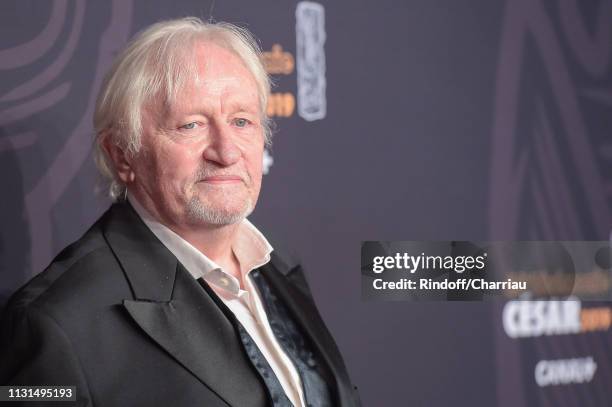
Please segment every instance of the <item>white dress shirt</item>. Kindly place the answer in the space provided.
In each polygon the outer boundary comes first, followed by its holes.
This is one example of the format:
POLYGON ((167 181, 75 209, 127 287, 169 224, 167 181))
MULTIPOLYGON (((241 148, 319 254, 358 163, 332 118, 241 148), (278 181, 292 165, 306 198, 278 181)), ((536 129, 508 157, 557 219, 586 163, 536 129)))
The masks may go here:
POLYGON ((245 290, 241 289, 239 280, 227 272, 184 239, 167 227, 156 221, 134 197, 129 194, 128 199, 140 217, 157 238, 166 246, 195 279, 202 277, 232 312, 254 341, 274 372, 290 401, 297 407, 306 406, 304 398, 300 376, 291 361, 277 341, 271 329, 258 290, 248 274, 253 270, 269 262, 273 248, 257 228, 246 219, 240 223, 232 249, 240 265, 240 270, 245 290))

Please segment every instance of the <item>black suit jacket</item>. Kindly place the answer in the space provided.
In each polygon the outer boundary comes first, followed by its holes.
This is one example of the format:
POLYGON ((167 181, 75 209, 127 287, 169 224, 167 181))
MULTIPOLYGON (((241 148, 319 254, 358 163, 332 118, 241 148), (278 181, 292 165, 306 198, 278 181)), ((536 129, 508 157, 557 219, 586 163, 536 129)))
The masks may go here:
MULTIPOLYGON (((230 321, 211 297, 144 224, 128 203, 113 205, 82 238, 62 251, 45 271, 39 274, 12 296, 4 311, 0 334, 0 383, 23 385, 76 385, 78 405, 115 406, 217 406, 256 407, 268 405, 267 394, 263 383, 252 366, 230 321)), ((271 262, 260 269, 311 341, 314 349, 333 379, 330 385, 337 406, 359 406, 359 398, 350 381, 339 351, 316 308, 300 266, 287 263, 273 252, 271 262)))

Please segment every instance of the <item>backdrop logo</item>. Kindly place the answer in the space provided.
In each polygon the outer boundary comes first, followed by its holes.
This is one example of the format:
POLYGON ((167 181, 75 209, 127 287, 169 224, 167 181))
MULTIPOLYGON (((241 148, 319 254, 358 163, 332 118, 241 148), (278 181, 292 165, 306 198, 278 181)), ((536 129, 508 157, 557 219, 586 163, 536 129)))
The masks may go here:
POLYGON ((612 107, 612 95, 609 86, 612 51, 610 44, 610 22, 612 18, 612 2, 599 2, 523 0, 506 1, 497 72, 490 163, 489 215, 490 237, 497 239, 514 239, 528 237, 532 239, 577 239, 587 236, 609 237, 612 214, 610 187, 610 169, 609 119, 612 107), (589 8, 595 18, 586 18, 584 10, 589 8))
MULTIPOLYGON (((271 75, 287 76, 292 75, 295 69, 297 76, 297 102, 293 93, 289 91, 271 92, 266 109, 268 117, 288 118, 293 116, 297 104, 299 116, 307 121, 319 120, 326 117, 326 99, 325 54, 324 45, 326 40, 324 7, 318 3, 306 1, 298 2, 295 13, 296 21, 296 58, 288 51, 284 50, 281 44, 275 42, 269 51, 263 52, 262 58, 266 71, 271 75)), ((267 175, 274 161, 271 151, 265 149, 263 160, 263 173, 267 175)))
POLYGON ((278 74, 289 75, 293 72, 295 64, 293 55, 289 52, 285 52, 280 44, 273 44, 270 52, 263 52, 263 62, 268 73, 273 74, 278 74))
MULTIPOLYGON (((54 243, 58 232, 53 223, 57 206, 72 186, 91 183, 91 175, 86 166, 91 153, 92 139, 91 120, 95 106, 96 94, 111 63, 113 57, 129 37, 133 21, 131 1, 106 2, 102 5, 80 1, 73 2, 55 1, 46 3, 50 9, 42 27, 35 24, 14 25, 9 31, 13 34, 18 32, 25 35, 10 35, 4 38, 0 52, 0 70, 7 71, 4 84, 10 86, 0 97, 0 152, 9 152, 2 157, 3 163, 27 163, 28 178, 16 178, 11 186, 19 192, 10 198, 4 198, 4 203, 11 203, 10 199, 19 199, 19 212, 4 210, 5 216, 12 216, 11 225, 24 214, 26 225, 16 228, 5 228, 0 233, 0 242, 19 242, 29 239, 29 260, 12 260, 8 268, 18 271, 29 269, 29 275, 34 275, 46 266, 55 253, 54 243), (100 19, 95 25, 88 22, 86 8, 96 8, 96 15, 105 14, 102 10, 108 10, 109 17, 100 19)), ((20 3, 9 10, 26 19, 31 7, 44 14, 45 7, 20 3)), ((16 251, 26 255, 27 247, 19 246, 16 251)), ((88 206, 90 201, 79 201, 81 205, 88 206)), ((78 217, 69 223, 79 223, 78 217)))
POLYGON ((599 307, 582 309, 581 301, 574 299, 559 301, 527 301, 515 300, 507 302, 504 306, 502 320, 505 333, 511 338, 521 338, 556 335, 573 334, 584 332, 608 330, 612 321, 612 310, 607 307, 599 307))
POLYGON ((326 67, 324 47, 326 38, 324 9, 322 5, 315 2, 301 1, 296 8, 296 37, 298 104, 298 113, 304 120, 311 121, 322 119, 326 116, 326 80, 325 73, 326 67))
MULTIPOLYGON (((293 73, 295 64, 293 55, 291 53, 284 51, 280 44, 273 44, 271 51, 263 52, 263 60, 266 71, 272 75, 289 75, 293 73)), ((289 92, 277 93, 272 92, 269 98, 267 108, 267 115, 271 117, 289 117, 293 115, 295 107, 295 98, 293 94, 289 92)))
POLYGON ((587 383, 592 380, 597 369, 597 365, 592 357, 555 360, 542 360, 537 363, 534 373, 536 382, 540 387, 555 385, 559 385, 587 383))

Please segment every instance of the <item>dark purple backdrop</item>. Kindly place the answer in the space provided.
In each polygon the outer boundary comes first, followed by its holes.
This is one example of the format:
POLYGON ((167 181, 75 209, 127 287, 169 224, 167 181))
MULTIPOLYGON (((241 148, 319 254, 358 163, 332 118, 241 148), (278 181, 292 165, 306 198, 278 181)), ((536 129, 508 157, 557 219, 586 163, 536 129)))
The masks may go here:
MULTIPOLYGON (((307 121, 294 109, 288 117, 276 117, 278 128, 271 154, 273 159, 253 221, 275 239, 296 250, 303 260, 319 307, 341 349, 366 406, 446 405, 501 406, 603 406, 612 403, 611 338, 610 331, 510 340, 500 323, 504 304, 452 303, 363 302, 360 298, 360 241, 365 240, 608 239, 612 224, 612 1, 542 0, 481 1, 423 0, 401 1, 324 1, 326 113, 322 119, 307 121), (533 368, 538 360, 564 359, 593 356, 598 368, 590 383, 537 387, 533 368)), ((94 193, 97 178, 91 157, 93 104, 100 81, 113 56, 135 32, 160 19, 194 15, 208 19, 211 8, 210 0, 85 2, 55 0, 47 1, 0 1, 0 171, 5 192, 0 201, 0 289, 4 298, 45 266, 62 247, 79 237, 110 203, 94 193)), ((296 2, 216 1, 213 18, 243 24, 256 34, 266 52, 276 43, 296 58, 296 2)), ((277 93, 290 94, 300 105, 297 70, 274 76, 277 93)))

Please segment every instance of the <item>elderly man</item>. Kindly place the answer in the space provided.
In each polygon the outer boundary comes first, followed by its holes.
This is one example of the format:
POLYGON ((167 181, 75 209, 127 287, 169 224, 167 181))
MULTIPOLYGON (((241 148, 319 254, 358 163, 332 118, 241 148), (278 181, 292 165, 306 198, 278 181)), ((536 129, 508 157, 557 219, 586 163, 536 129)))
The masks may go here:
POLYGON ((3 316, 0 349, 0 384, 76 386, 77 405, 130 406, 354 406, 360 403, 336 346, 315 307, 300 266, 282 259, 258 230, 246 219, 256 204, 262 180, 262 155, 269 136, 266 106, 270 85, 255 42, 248 32, 226 23, 210 24, 191 18, 157 23, 137 36, 116 60, 99 94, 94 120, 97 133, 96 162, 109 181, 111 194, 116 201, 82 238, 61 252, 47 269, 14 294, 3 316))

